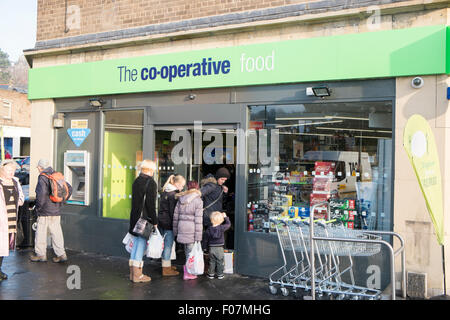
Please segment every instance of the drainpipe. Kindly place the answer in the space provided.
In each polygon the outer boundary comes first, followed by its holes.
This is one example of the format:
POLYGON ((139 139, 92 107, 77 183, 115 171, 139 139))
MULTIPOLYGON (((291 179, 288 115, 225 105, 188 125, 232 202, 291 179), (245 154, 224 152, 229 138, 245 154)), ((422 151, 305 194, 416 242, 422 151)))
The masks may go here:
POLYGON ((4 141, 3 130, 3 126, 1 126, 0 129, 1 144, 0 148, 1 146, 1 161, 4 161, 5 160, 4 141))

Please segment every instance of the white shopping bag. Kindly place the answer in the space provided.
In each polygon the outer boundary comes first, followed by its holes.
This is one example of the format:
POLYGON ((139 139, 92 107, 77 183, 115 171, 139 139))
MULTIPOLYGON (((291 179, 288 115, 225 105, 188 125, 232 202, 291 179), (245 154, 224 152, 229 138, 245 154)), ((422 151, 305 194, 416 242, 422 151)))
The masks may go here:
POLYGON ((195 242, 195 243, 191 252, 190 252, 186 266, 187 272, 194 275, 202 275, 204 272, 204 264, 203 253, 200 242, 195 242))
POLYGON ((170 260, 176 260, 176 252, 175 248, 176 246, 176 242, 174 241, 172 245, 172 248, 170 260))
POLYGON ((122 242, 125 246, 126 251, 129 253, 131 253, 133 246, 135 237, 129 233, 128 232, 122 241, 122 242))
POLYGON ((164 239, 157 228, 155 228, 155 230, 151 235, 147 243, 147 251, 146 256, 150 258, 156 259, 161 258, 161 256, 164 246, 164 239))
POLYGON ((223 272, 227 274, 232 274, 233 272, 233 264, 234 252, 231 250, 224 250, 224 270, 223 272))

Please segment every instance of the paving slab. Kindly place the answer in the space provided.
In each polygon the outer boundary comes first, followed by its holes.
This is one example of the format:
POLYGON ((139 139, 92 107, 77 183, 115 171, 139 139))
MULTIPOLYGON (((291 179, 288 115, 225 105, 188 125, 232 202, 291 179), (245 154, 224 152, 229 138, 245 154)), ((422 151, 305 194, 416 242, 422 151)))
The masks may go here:
MULTIPOLYGON (((202 275, 194 280, 183 281, 181 272, 179 276, 162 278, 160 261, 149 259, 145 259, 144 273, 152 277, 152 281, 148 283, 132 283, 129 279, 128 259, 124 257, 109 256, 92 253, 68 251, 68 261, 63 263, 54 263, 50 260, 53 255, 49 249, 47 262, 32 262, 28 260, 32 249, 22 249, 11 253, 10 257, 5 257, 2 268, 9 278, 0 282, 0 300, 7 300, 279 300, 295 300, 300 298, 292 295, 285 297, 279 294, 273 296, 268 289, 268 280, 235 274, 227 274, 223 280, 215 279, 211 280, 202 275), (76 274, 80 275, 78 282, 76 274)), ((175 264, 180 272, 182 271, 182 256, 175 264)))

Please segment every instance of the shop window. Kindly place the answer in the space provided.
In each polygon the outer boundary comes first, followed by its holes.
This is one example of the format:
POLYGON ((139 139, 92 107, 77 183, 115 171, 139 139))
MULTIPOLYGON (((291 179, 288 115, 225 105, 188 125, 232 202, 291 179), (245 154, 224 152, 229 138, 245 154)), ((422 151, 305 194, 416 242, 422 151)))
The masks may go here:
MULTIPOLYGON (((249 106, 250 120, 249 127, 254 133, 254 143, 247 142, 249 155, 256 155, 255 144, 259 156, 257 161, 249 161, 248 184, 247 230, 253 232, 275 232, 274 225, 270 223, 270 218, 274 216, 305 218, 310 216, 310 207, 318 202, 328 201, 331 207, 330 218, 340 220, 349 229, 390 230, 392 221, 391 205, 392 153, 392 101, 378 102, 363 102, 249 106), (261 161, 259 151, 263 147, 271 157, 270 163, 261 161), (261 139, 263 129, 267 130, 267 136, 261 139), (274 129, 279 134, 271 136, 274 129)), ((325 217, 326 212, 325 208, 317 207, 315 217, 325 217)))
POLYGON ((143 110, 133 110, 129 111, 112 111, 104 112, 104 139, 103 162, 103 217, 122 219, 129 219, 131 207, 131 201, 132 185, 137 175, 137 164, 142 161, 143 139, 143 110))
POLYGON ((20 155, 23 156, 29 156, 30 154, 30 138, 28 137, 20 137, 20 155))

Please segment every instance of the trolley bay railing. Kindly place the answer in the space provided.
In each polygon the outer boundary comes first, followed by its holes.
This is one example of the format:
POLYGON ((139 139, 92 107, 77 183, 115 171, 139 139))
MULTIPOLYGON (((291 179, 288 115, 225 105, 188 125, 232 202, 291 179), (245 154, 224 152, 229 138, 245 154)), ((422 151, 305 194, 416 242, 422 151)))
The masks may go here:
POLYGON ((293 218, 275 217, 270 219, 275 225, 284 264, 268 276, 270 281, 269 288, 273 295, 278 289, 274 286, 278 284, 283 295, 288 295, 288 288, 292 288, 295 293, 297 289, 302 289, 306 292, 311 291, 311 298, 315 301, 317 293, 320 297, 324 294, 341 299, 348 297, 352 299, 381 299, 381 290, 356 285, 353 272, 353 256, 371 256, 380 252, 382 247, 386 247, 390 257, 390 265, 392 293, 392 300, 396 299, 396 287, 395 258, 401 253, 401 275, 402 295, 406 299, 405 244, 404 239, 397 233, 389 231, 361 230, 350 229, 341 224, 336 224, 337 220, 330 220, 330 207, 328 201, 312 205, 309 218, 293 218), (327 206, 326 219, 314 219, 315 208, 327 206), (382 239, 382 236, 396 237, 400 242, 400 248, 395 251, 390 243, 382 239), (341 256, 349 259, 350 265, 342 269, 341 256), (288 260, 286 255, 290 252, 293 256, 294 263, 291 267, 292 259, 288 260), (349 274, 350 282, 343 281, 344 274, 349 274))

